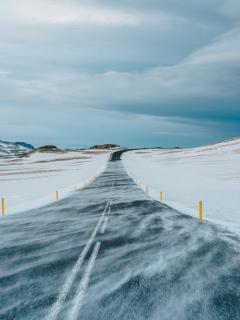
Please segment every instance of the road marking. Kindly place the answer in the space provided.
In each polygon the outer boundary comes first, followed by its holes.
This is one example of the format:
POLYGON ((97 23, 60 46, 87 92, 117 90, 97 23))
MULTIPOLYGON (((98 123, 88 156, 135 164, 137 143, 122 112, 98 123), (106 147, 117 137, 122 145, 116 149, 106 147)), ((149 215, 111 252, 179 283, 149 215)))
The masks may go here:
POLYGON ((57 317, 61 309, 62 305, 65 300, 68 293, 78 273, 87 254, 94 240, 100 226, 105 216, 105 214, 109 204, 110 198, 109 198, 102 214, 98 221, 98 222, 88 241, 87 242, 78 259, 65 281, 58 297, 56 301, 53 305, 49 313, 46 318, 46 320, 53 320, 57 319, 57 317))
POLYGON ((101 234, 104 234, 105 232, 108 220, 110 214, 111 208, 111 207, 109 203, 108 212, 106 216, 105 215, 104 221, 102 225, 101 232, 101 234))
POLYGON ((92 254, 90 258, 87 266, 84 273, 77 290, 75 297, 73 301, 73 306, 70 312, 68 319, 73 320, 77 320, 78 316, 80 310, 82 305, 82 301, 87 290, 91 274, 96 261, 96 260, 101 244, 100 242, 97 242, 94 247, 92 254))
POLYGON ((105 218, 105 222, 103 226, 103 232, 104 234, 107 226, 107 223, 109 218, 107 215, 105 218))

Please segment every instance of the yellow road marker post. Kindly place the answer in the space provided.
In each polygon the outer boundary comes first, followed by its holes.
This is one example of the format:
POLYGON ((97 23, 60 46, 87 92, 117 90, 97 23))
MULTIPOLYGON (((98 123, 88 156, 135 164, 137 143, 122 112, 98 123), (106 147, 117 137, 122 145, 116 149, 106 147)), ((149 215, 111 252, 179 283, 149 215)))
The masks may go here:
POLYGON ((57 190, 56 193, 56 201, 59 201, 59 194, 57 190))
POLYGON ((163 192, 160 192, 160 202, 163 202, 163 192))
POLYGON ((199 201, 198 208, 199 218, 202 223, 203 215, 203 206, 202 201, 199 201))
POLYGON ((3 197, 1 201, 2 213, 2 217, 4 217, 5 213, 5 200, 3 197))

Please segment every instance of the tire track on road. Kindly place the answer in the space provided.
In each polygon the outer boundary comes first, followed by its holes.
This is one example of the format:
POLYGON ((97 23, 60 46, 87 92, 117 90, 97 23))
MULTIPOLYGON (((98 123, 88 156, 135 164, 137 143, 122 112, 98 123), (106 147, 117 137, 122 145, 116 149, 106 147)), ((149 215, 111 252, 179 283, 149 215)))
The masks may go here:
POLYGON ((85 246, 80 255, 77 261, 71 271, 69 275, 66 279, 61 290, 59 295, 56 301, 53 305, 49 313, 46 318, 46 320, 56 320, 61 310, 62 304, 63 304, 70 289, 80 269, 89 250, 93 242, 103 220, 105 216, 106 211, 108 208, 110 200, 110 198, 109 198, 103 212, 100 217, 96 226, 85 246))

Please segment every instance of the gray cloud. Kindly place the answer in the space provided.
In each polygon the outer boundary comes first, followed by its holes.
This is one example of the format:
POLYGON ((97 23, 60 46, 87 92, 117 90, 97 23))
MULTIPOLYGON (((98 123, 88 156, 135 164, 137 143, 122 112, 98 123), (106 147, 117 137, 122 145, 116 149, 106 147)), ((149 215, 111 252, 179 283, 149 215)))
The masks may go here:
MULTIPOLYGON (((190 120, 196 127, 199 120, 202 134, 202 142, 208 136, 214 138, 221 137, 217 128, 225 122, 225 136, 238 134, 240 123, 239 91, 240 79, 240 51, 239 2, 234 0, 225 1, 221 0, 194 2, 189 0, 181 1, 152 0, 135 2, 126 0, 110 1, 82 1, 56 1, 44 0, 37 3, 32 0, 10 0, 0 5, 3 18, 0 23, 0 91, 0 111, 4 111, 7 117, 13 117, 12 110, 26 117, 24 121, 28 123, 36 121, 39 109, 43 109, 50 114, 58 113, 60 124, 64 126, 64 114, 70 112, 83 115, 80 120, 72 118, 72 124, 91 119, 95 124, 101 117, 101 123, 109 124, 109 119, 113 119, 113 113, 119 118, 119 112, 124 113, 128 125, 127 114, 133 114, 136 124, 135 131, 140 132, 143 119, 154 124, 153 117, 157 117, 162 127, 166 121, 169 130, 184 121, 188 128, 181 126, 183 137, 194 129, 186 123, 190 120), (235 123, 230 131, 228 123, 235 123)), ((156 128, 140 139, 146 143, 152 141, 151 132, 163 132, 164 139, 168 130, 156 128)), ((122 121, 118 132, 114 130, 116 138, 125 126, 122 121)), ((39 141, 41 128, 32 135, 39 141)), ((0 131, 4 138, 7 127, 0 131)), ((80 136, 84 129, 79 129, 80 136)), ((94 143, 94 133, 91 138, 94 143)))

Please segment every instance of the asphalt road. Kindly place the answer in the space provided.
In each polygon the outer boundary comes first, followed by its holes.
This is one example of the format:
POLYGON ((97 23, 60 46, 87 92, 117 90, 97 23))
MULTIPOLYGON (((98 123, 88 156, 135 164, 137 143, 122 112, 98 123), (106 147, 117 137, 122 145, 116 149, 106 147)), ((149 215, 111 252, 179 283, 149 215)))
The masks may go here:
MULTIPOLYGON (((149 198, 127 175, 120 161, 109 162, 108 169, 90 185, 62 201, 37 210, 5 217, 0 220, 0 320, 19 319, 23 320, 50 319, 74 320, 79 319, 94 320, 175 319, 179 320, 196 319, 208 320, 240 319, 240 268, 239 237, 213 224, 201 223, 197 220, 177 212, 160 203, 149 198)), ((118 160, 120 153, 113 155, 113 160, 118 160)))

